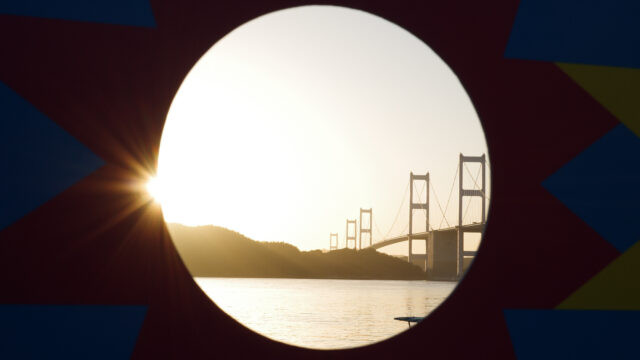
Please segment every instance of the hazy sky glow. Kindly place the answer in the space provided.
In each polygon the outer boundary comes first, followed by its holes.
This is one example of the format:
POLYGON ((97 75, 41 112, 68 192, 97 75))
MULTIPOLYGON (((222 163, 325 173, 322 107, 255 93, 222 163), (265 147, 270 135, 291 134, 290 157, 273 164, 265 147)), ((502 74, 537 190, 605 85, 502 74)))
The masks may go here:
MULTIPOLYGON (((160 147, 157 187, 166 221, 190 225, 213 224, 236 230, 256 240, 289 242, 304 250, 328 248, 329 232, 338 232, 340 248, 344 246, 345 220, 358 218, 360 208, 374 208, 374 242, 389 231, 401 203, 411 171, 419 174, 430 173, 437 196, 444 207, 454 178, 459 154, 480 155, 488 152, 479 120, 465 91, 450 69, 430 48, 405 30, 381 18, 361 11, 331 6, 306 6, 270 13, 240 26, 214 45, 195 65, 182 84, 169 111, 160 147)), ((391 235, 399 235, 409 220, 406 200, 391 235)), ((432 192, 431 223, 438 226, 442 218, 432 192)), ((447 215, 449 223, 456 219, 457 194, 455 190, 447 215)), ((399 245, 391 252, 406 253, 406 245, 399 245)), ((416 215, 413 221, 424 225, 424 218, 416 215)), ((474 176, 478 167, 469 167, 474 176)), ((418 225, 414 231, 425 231, 418 225)))

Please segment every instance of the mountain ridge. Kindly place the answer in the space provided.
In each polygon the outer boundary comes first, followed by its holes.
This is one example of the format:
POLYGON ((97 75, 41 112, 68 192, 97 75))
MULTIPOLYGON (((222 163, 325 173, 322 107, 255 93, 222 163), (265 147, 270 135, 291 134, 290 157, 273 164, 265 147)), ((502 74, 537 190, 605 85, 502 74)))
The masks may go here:
POLYGON ((253 240, 235 231, 220 227, 209 225, 192 227, 170 222, 167 226, 183 262, 194 277, 225 277, 347 279, 396 280, 426 280, 426 274, 417 266, 392 256, 378 252, 373 249, 356 250, 352 249, 342 249, 326 252, 320 250, 302 251, 290 244, 282 242, 261 242, 253 240))

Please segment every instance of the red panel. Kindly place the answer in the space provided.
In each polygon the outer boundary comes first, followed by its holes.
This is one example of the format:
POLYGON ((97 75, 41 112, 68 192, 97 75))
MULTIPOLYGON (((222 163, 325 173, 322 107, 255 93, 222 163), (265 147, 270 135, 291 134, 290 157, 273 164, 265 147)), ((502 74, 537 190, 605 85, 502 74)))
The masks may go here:
POLYGON ((485 239, 469 274, 451 296, 433 315, 404 335, 364 348, 338 352, 322 352, 298 349, 267 340, 241 327, 210 303, 191 279, 170 241, 157 207, 140 202, 139 190, 134 187, 155 165, 162 128, 169 105, 183 78, 198 59, 216 40, 246 21, 273 10, 315 2, 305 1, 234 2, 230 1, 153 1, 157 29, 5 16, 0 16, 2 47, 0 79, 108 162, 107 166, 0 233, 0 281, 4 286, 0 301, 7 303, 149 304, 149 310, 134 353, 134 359, 263 358, 278 354, 282 359, 309 358, 355 358, 425 356, 436 358, 514 358, 501 309, 517 307, 552 308, 619 254, 540 186, 540 182, 615 125, 617 121, 552 64, 502 58, 517 6, 516 2, 398 1, 335 1, 334 3, 375 13, 409 30, 435 50, 453 69, 470 95, 484 126, 492 163, 492 199, 485 239))

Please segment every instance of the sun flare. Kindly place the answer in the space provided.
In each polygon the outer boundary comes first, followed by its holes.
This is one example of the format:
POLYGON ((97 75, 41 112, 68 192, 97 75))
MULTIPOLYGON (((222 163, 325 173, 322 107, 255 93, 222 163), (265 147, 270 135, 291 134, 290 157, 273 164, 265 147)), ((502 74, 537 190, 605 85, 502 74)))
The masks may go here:
MULTIPOLYGON (((393 220, 409 218, 408 208, 400 202, 411 172, 423 174, 429 171, 433 185, 447 189, 456 173, 459 154, 487 154, 483 132, 473 105, 456 75, 432 49, 407 31, 383 19, 363 12, 325 6, 284 10, 258 18, 235 29, 207 51, 186 76, 169 109, 159 150, 157 176, 147 182, 147 191, 161 205, 165 221, 192 226, 210 224, 231 229, 255 240, 291 243, 302 250, 326 249, 328 233, 344 230, 345 220, 357 217, 359 208, 374 208, 376 238, 403 233, 403 223, 393 220)), ((432 224, 443 223, 444 215, 434 211, 430 215, 432 224)), ((404 255, 407 246, 399 245, 389 251, 404 255)), ((414 224, 425 224, 418 213, 414 224)), ((451 211, 446 215, 452 218, 457 214, 451 211)))
POLYGON ((366 345, 395 335, 433 311, 453 290, 478 249, 481 233, 455 227, 484 221, 491 187, 485 186, 487 146, 479 118, 466 91, 453 71, 429 46, 403 28, 364 11, 331 6, 303 6, 273 12, 247 22, 224 36, 198 60, 180 85, 166 116, 155 171, 142 173, 136 190, 145 185, 144 204, 161 215, 178 254, 198 285, 219 308, 245 326, 269 338, 289 344, 320 349, 339 349, 366 345), (308 309, 324 309, 343 302, 355 305, 318 314, 308 309), (353 330, 340 319, 355 316, 364 327, 353 330), (376 244, 363 252, 334 251, 345 247, 362 249, 376 244), (375 301, 366 302, 373 285, 378 289, 375 301), (478 196, 462 198, 463 190, 473 188, 478 196), (462 154, 476 158, 468 169, 462 154), (340 297, 322 297, 328 289, 340 297), (380 252, 401 256, 403 260, 376 253, 380 252), (458 198, 451 198, 458 183, 458 198))
POLYGON ((160 203, 161 203, 162 194, 160 187, 160 183, 157 177, 151 177, 147 182, 145 186, 148 193, 154 200, 155 202, 160 203))

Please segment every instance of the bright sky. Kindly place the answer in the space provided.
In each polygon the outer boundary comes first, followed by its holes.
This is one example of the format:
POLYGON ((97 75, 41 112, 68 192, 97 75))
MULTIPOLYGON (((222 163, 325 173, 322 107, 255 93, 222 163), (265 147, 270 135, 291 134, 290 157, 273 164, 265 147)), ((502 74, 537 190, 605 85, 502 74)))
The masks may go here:
MULTIPOLYGON (((243 24, 214 45, 195 65, 182 84, 170 108, 160 147, 157 187, 166 221, 191 225, 212 224, 227 227, 259 241, 286 241, 304 250, 329 248, 329 233, 338 231, 340 247, 344 247, 346 220, 359 218, 359 208, 373 208, 374 242, 386 234, 400 211, 391 235, 399 235, 408 222, 408 198, 400 209, 411 171, 418 174, 430 173, 435 193, 444 209, 456 173, 459 153, 476 156, 487 153, 485 139, 476 112, 455 74, 426 44, 405 30, 381 18, 362 11, 330 6, 305 6, 270 13, 243 24)), ((431 224, 437 228, 443 217, 431 192, 431 224)), ((457 182, 447 213, 448 222, 457 221, 457 182)), ((472 204, 467 222, 479 221, 479 204, 472 204)), ((414 231, 424 231, 424 217, 416 213, 414 231)), ((397 244, 386 249, 393 253, 406 254, 406 245, 397 244)), ((473 176, 477 174, 478 165, 468 167, 473 176)), ((472 188, 473 182, 465 182, 465 188, 472 188)))

